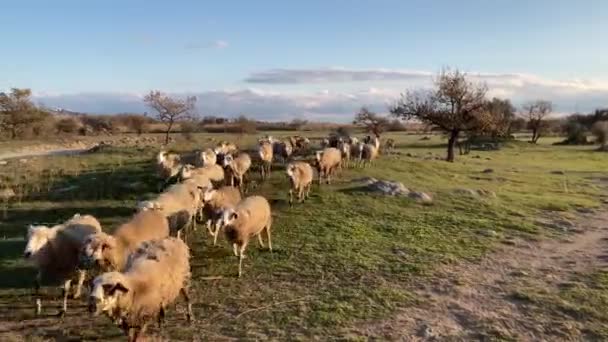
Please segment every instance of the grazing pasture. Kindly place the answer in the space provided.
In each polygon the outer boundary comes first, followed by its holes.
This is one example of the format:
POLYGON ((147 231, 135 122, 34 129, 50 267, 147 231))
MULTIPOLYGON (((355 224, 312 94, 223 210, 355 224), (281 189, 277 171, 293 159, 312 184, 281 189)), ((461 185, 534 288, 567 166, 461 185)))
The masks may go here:
MULTIPOLYGON (((381 155, 369 168, 344 168, 332 180, 332 185, 313 185, 310 199, 301 205, 289 206, 289 183, 283 163, 274 163, 269 179, 260 181, 260 163, 255 160, 248 176, 247 194, 261 194, 271 202, 273 215, 273 252, 262 249, 253 240, 247 251, 242 278, 236 276, 237 261, 224 237, 220 237, 216 247, 201 223, 198 230, 189 232, 188 244, 192 247, 192 300, 196 322, 190 326, 185 323, 185 307, 181 301, 168 311, 163 337, 173 340, 211 340, 237 338, 260 339, 329 339, 359 336, 354 327, 391 317, 395 313, 424 301, 414 290, 419 284, 433 282, 438 268, 466 262, 477 262, 494 249, 515 239, 531 240, 560 238, 568 233, 544 223, 573 219, 578 212, 600 207, 606 196, 600 179, 607 177, 608 153, 594 152, 593 147, 568 147, 530 144, 520 141, 509 142, 499 151, 472 151, 450 163, 440 160, 445 155, 445 141, 437 135, 423 141, 419 135, 385 134, 381 139, 393 138, 396 146, 390 155, 381 155), (433 204, 420 204, 407 198, 384 196, 362 190, 353 181, 363 177, 399 181, 410 189, 432 194, 433 204)), ((61 307, 61 292, 55 287, 43 287, 45 308, 41 317, 35 316, 32 288, 35 271, 22 258, 26 228, 30 223, 47 224, 62 222, 76 213, 93 215, 100 220, 104 230, 110 231, 133 214, 136 202, 155 195, 158 182, 153 168, 158 146, 144 147, 109 147, 90 154, 30 158, 24 163, 14 160, 0 167, 0 188, 10 187, 17 194, 0 213, 0 339, 4 341, 27 339, 123 340, 122 332, 104 317, 88 317, 85 301, 73 301, 64 319, 52 317, 61 307)), ((598 280, 598 286, 564 290, 564 297, 549 297, 540 292, 518 294, 531 300, 546 300, 558 312, 580 322, 594 321, 596 325, 608 324, 608 316, 598 312, 585 316, 590 306, 589 298, 602 298, 604 304, 608 295, 606 274, 591 274, 586 281, 598 280)), ((178 152, 211 147, 210 138, 234 142, 242 149, 255 151, 258 136, 196 134, 191 141, 181 141, 169 147, 178 152)), ((597 328, 599 336, 608 337, 607 331, 597 328)), ((315 133, 311 138, 322 138, 324 134, 315 133)), ((150 334, 159 334, 153 326, 150 334)))

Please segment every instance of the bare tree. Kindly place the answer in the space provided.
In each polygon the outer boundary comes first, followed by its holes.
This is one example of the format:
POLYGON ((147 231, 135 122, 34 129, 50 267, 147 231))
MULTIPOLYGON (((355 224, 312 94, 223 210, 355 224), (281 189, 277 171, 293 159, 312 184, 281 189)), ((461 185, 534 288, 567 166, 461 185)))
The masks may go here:
POLYGON ((532 130, 532 137, 530 142, 536 144, 540 137, 544 128, 547 126, 545 120, 549 115, 552 111, 552 103, 548 101, 542 100, 538 100, 526 104, 522 107, 523 115, 528 121, 527 125, 528 129, 532 130))
POLYGON ((169 140, 169 135, 174 124, 178 121, 190 118, 196 102, 196 96, 190 96, 184 99, 173 98, 157 90, 154 90, 144 97, 144 101, 146 105, 155 110, 157 115, 157 119, 166 125, 165 144, 168 144, 169 140))
POLYGON ((34 105, 31 100, 31 89, 23 89, 13 88, 10 93, 0 92, 0 128, 5 131, 9 132, 11 139, 15 139, 21 135, 26 128, 37 122, 44 120, 49 114, 41 110, 34 105))
POLYGON ((389 124, 389 120, 385 117, 379 115, 369 110, 365 107, 362 107, 355 117, 354 124, 360 124, 364 126, 368 132, 372 133, 379 138, 380 134, 384 132, 389 124))
POLYGON ((438 127, 448 134, 447 161, 453 162, 455 157, 454 151, 459 135, 463 132, 482 129, 487 125, 487 111, 483 109, 486 103, 485 97, 487 90, 486 85, 473 83, 467 80, 466 74, 457 70, 443 69, 435 80, 435 89, 424 91, 408 91, 391 109, 392 115, 404 119, 415 119, 438 127))

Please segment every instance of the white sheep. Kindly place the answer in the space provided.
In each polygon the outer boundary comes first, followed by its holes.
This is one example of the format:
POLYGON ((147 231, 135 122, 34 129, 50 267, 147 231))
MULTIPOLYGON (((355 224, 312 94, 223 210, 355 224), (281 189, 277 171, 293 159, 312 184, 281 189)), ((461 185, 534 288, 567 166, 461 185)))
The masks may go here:
POLYGON ((291 140, 284 140, 282 141, 275 141, 273 144, 273 152, 276 157, 280 157, 282 162, 285 163, 291 156, 293 152, 293 146, 290 141, 291 140))
POLYGON ((349 143, 345 141, 340 141, 338 148, 340 150, 342 158, 342 164, 341 166, 345 168, 349 167, 351 156, 352 147, 351 147, 350 143, 349 143))
POLYGON ((362 165, 365 167, 366 164, 371 165, 373 160, 374 160, 379 156, 380 142, 377 137, 372 138, 368 136, 365 143, 362 148, 361 155, 362 165))
POLYGON ((164 151, 160 151, 157 156, 157 164, 156 162, 158 176, 162 179, 163 185, 167 184, 170 180, 178 175, 182 165, 181 161, 181 157, 177 154, 171 153, 164 151))
MULTIPOLYGON (((73 277, 78 274, 77 286, 73 297, 78 298, 81 294, 82 286, 86 276, 86 271, 79 268, 79 253, 86 240, 90 235, 101 232, 101 225, 93 216, 76 214, 69 220, 62 224, 51 227, 41 226, 29 226, 27 243, 24 252, 24 257, 34 263, 38 271, 35 280, 35 293, 38 295, 42 279, 47 278, 58 281, 63 282, 63 305, 59 315, 64 315, 67 310, 67 300, 73 277)), ((41 314, 41 300, 36 298, 36 313, 41 314)))
POLYGON ((324 177, 327 184, 330 184, 332 176, 336 169, 340 167, 342 158, 341 153, 338 149, 330 147, 325 149, 321 151, 316 151, 316 164, 319 176, 318 184, 321 184, 324 177))
POLYGON ((293 162, 288 165, 286 171, 288 177, 290 181, 289 200, 290 207, 293 203, 293 195, 294 191, 297 192, 298 201, 302 202, 309 197, 310 190, 313 180, 313 170, 309 163, 303 162, 297 161, 299 162, 293 162))
POLYGON ((224 181, 225 177, 224 171, 222 167, 216 164, 211 164, 201 167, 196 167, 190 164, 186 164, 181 168, 180 175, 180 180, 186 180, 198 175, 206 176, 210 181, 218 183, 224 181))
POLYGON ((81 260, 82 264, 89 268, 95 266, 105 272, 123 270, 126 264, 129 254, 133 252, 142 242, 155 239, 162 239, 169 236, 169 228, 167 218, 162 214, 155 211, 143 211, 136 214, 128 221, 117 228, 112 235, 103 232, 99 232, 89 236, 82 249, 81 256, 81 260))
POLYGON ((145 242, 130 256, 126 269, 122 272, 111 272, 102 274, 94 279, 92 290, 88 302, 88 311, 95 315, 104 314, 121 327, 127 336, 129 341, 135 341, 145 334, 146 329, 150 322, 156 319, 161 324, 168 306, 174 303, 180 293, 187 303, 187 321, 191 324, 193 317, 192 308, 188 292, 191 276, 190 267, 190 252, 186 244, 177 238, 167 238, 162 240, 154 240, 145 242))
POLYGON ((212 189, 209 189, 203 193, 203 207, 204 215, 207 220, 206 223, 208 231, 214 236, 214 240, 213 244, 216 245, 218 236, 221 229, 221 214, 227 209, 235 207, 241 200, 241 196, 240 191, 236 188, 228 186, 224 186, 216 190, 212 189), (210 230, 213 224, 214 229, 210 230))
POLYGON ((262 163, 260 170, 262 180, 266 179, 270 175, 274 152, 273 149, 273 142, 271 137, 269 140, 260 140, 258 148, 258 154, 262 163))
POLYGON ((261 235, 262 231, 266 231, 269 249, 272 252, 271 231, 272 219, 270 206, 268 202, 264 197, 258 196, 252 196, 244 199, 232 209, 228 209, 223 212, 221 225, 224 227, 226 239, 233 245, 234 254, 239 257, 238 276, 242 276, 242 262, 245 256, 244 253, 251 237, 257 236, 261 247, 264 247, 261 235))
POLYGON ((209 148, 200 153, 202 154, 201 155, 203 164, 202 166, 215 165, 217 162, 217 156, 215 152, 211 149, 209 148))
POLYGON ((246 153, 240 153, 236 158, 231 155, 226 155, 224 158, 224 167, 226 171, 229 181, 228 183, 232 186, 238 186, 243 192, 244 188, 243 181, 246 173, 249 169, 251 165, 251 160, 250 156, 246 153))

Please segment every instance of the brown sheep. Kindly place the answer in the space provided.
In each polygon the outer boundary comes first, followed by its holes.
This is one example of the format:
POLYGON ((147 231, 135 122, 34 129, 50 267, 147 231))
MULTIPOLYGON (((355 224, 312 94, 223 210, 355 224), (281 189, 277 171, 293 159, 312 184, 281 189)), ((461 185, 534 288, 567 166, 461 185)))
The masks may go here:
POLYGON ((258 154, 262 163, 260 170, 261 175, 261 179, 264 180, 271 174, 271 167, 273 159, 273 147, 272 140, 268 141, 269 140, 262 140, 259 144, 258 154))
POLYGON ((335 171, 340 166, 342 158, 341 157, 341 153, 338 149, 330 147, 316 153, 316 165, 318 170, 319 176, 318 184, 321 184, 324 177, 327 184, 330 184, 332 175, 335 171))
POLYGON ((303 162, 292 162, 287 166, 287 170, 286 172, 290 180, 289 201, 290 206, 294 205, 293 204, 293 194, 296 190, 298 199, 302 204, 309 196, 310 190, 313 180, 313 170, 309 163, 303 162))
POLYGON ((87 240, 83 248, 81 257, 84 264, 90 266, 95 265, 104 272, 115 271, 120 271, 124 269, 128 257, 142 242, 155 239, 161 239, 169 236, 169 229, 168 222, 165 216, 159 212, 155 211, 143 211, 136 214, 128 221, 117 228, 112 235, 101 232, 91 236, 87 240))
POLYGON ((243 193, 244 189, 244 180, 246 172, 248 171, 251 165, 251 160, 250 156, 246 153, 240 153, 236 158, 231 155, 226 155, 224 159, 224 165, 229 182, 228 182, 230 186, 238 186, 243 193))
POLYGON ((235 208, 225 210, 222 217, 222 226, 224 227, 226 239, 232 244, 235 255, 239 257, 238 277, 242 276, 242 262, 245 256, 244 253, 251 237, 257 236, 261 247, 265 247, 260 234, 265 230, 268 240, 269 250, 272 251, 271 232, 272 219, 270 206, 268 202, 264 197, 258 196, 252 196, 244 199, 235 208))
POLYGON ((124 272, 110 272, 102 274, 93 280, 93 287, 88 302, 88 311, 96 316, 103 313, 122 328, 129 341, 135 341, 144 334, 151 321, 155 319, 161 324, 168 306, 174 303, 180 293, 187 303, 187 321, 191 324, 193 317, 192 308, 188 292, 191 277, 190 266, 190 252, 186 244, 177 238, 167 238, 162 240, 155 240, 144 242, 130 257, 124 272))

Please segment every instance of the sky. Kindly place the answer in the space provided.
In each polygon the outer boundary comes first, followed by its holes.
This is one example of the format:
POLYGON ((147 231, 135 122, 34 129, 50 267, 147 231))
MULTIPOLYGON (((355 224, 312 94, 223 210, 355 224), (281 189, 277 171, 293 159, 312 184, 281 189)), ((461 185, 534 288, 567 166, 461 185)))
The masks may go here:
POLYGON ((295 118, 326 121, 350 121, 359 107, 364 105, 382 113, 406 91, 431 86, 434 75, 445 66, 467 71, 472 80, 488 84, 490 96, 508 97, 517 105, 540 98, 553 101, 555 113, 588 112, 598 107, 608 107, 608 0, 533 0, 422 0, 192 1, 93 0, 17 1, 0 0, 0 92, 14 87, 31 88, 38 103, 51 107, 95 113, 145 112, 142 96, 154 88, 175 96, 196 95, 199 115, 237 116, 243 114, 262 120, 287 120, 295 118))

